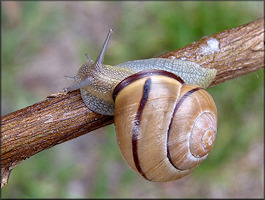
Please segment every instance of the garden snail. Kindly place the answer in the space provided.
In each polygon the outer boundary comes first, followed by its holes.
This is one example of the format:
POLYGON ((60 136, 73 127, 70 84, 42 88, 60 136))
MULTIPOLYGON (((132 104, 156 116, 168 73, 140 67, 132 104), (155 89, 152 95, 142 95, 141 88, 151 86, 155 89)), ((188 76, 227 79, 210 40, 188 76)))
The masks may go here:
POLYGON ((94 62, 86 55, 87 59, 86 63, 82 65, 77 74, 73 79, 79 83, 64 89, 66 93, 80 88, 82 98, 84 102, 89 108, 95 112, 106 115, 114 115, 114 121, 117 141, 123 157, 129 166, 138 174, 148 180, 152 181, 163 182, 178 179, 188 174, 203 161, 207 157, 213 146, 217 131, 217 108, 211 96, 204 88, 208 87, 215 77, 216 73, 216 69, 206 69, 195 63, 183 60, 159 58, 155 58, 131 61, 119 64, 115 66, 103 65, 104 55, 112 32, 111 28, 96 62, 94 62))

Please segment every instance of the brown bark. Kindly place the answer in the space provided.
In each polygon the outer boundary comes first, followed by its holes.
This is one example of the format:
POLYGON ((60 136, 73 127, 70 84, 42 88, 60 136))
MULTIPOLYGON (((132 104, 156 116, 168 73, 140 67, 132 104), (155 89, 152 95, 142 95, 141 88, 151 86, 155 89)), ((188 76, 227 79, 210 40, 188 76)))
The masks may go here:
MULTIPOLYGON (((79 90, 67 94, 59 93, 49 96, 46 100, 9 114, 2 117, 1 148, 1 175, 2 173, 1 188, 7 183, 10 172, 13 168, 23 160, 41 151, 82 135, 96 129, 107 125, 113 123, 113 116, 105 116, 95 113, 87 108, 82 101, 79 90)), ((226 81, 260 69, 264 66, 264 20, 260 19, 247 24, 205 37, 200 40, 182 48, 162 55, 159 57, 167 58, 174 57, 195 62, 206 68, 214 68, 218 70, 217 75, 215 79, 210 86, 211 87, 226 81)))
POLYGON ((195 62, 206 68, 214 68, 218 70, 215 80, 211 83, 210 87, 217 85, 226 81, 249 73, 257 70, 264 67, 264 19, 260 19, 249 23, 235 28, 229 29, 219 33, 204 37, 200 40, 184 47, 168 53, 163 54, 159 57, 167 58, 173 56, 179 59, 183 58, 190 61, 195 62), (214 54, 210 54, 206 55, 202 53, 206 46, 210 38, 218 39, 216 40, 219 41, 219 51, 214 52, 214 54))

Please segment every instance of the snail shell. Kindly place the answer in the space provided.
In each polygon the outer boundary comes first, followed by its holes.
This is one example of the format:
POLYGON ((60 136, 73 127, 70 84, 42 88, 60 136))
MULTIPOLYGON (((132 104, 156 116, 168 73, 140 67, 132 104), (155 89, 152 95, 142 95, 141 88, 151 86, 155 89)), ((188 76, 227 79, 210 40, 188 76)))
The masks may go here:
POLYGON ((180 77, 165 71, 144 71, 133 75, 127 78, 118 85, 114 90, 115 106, 114 119, 116 135, 118 144, 124 158, 128 165, 136 172, 147 180, 163 182, 178 179, 188 174, 203 161, 207 157, 213 146, 217 131, 217 110, 214 102, 211 96, 201 87, 194 85, 186 85, 180 77))

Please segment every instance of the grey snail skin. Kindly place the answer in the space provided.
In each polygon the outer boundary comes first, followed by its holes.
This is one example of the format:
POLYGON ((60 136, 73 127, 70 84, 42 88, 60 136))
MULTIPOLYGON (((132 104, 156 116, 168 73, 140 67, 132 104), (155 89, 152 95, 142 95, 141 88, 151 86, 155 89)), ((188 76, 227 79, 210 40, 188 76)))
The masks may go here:
POLYGON ((138 174, 149 181, 162 182, 170 181, 181 178, 192 172, 202 161, 206 159, 214 144, 217 132, 217 109, 213 99, 207 91, 205 90, 215 78, 217 70, 203 68, 199 65, 193 62, 175 59, 157 58, 130 61, 113 66, 107 65, 103 65, 104 55, 112 32, 111 28, 100 53, 95 62, 86 55, 88 61, 81 66, 76 76, 70 78, 74 79, 77 83, 69 87, 64 89, 64 92, 80 89, 82 98, 86 106, 95 112, 105 115, 114 115, 114 122, 117 142, 123 157, 127 164, 138 174))

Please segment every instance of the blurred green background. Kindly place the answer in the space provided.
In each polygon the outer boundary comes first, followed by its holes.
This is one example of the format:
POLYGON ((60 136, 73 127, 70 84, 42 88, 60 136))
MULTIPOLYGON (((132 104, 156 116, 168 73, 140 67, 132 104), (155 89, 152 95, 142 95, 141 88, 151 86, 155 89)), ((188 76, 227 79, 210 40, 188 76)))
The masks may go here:
MULTIPOLYGON (((104 63, 114 65, 126 61, 153 57, 179 48, 198 40, 204 36, 242 25, 263 17, 263 2, 245 1, 223 2, 114 2, 17 2, 8 1, 2 2, 2 67, 1 86, 2 116, 45 99, 47 95, 61 91, 65 87, 71 85, 71 81, 63 79, 65 75, 75 75, 80 66, 85 62, 85 53, 89 54, 92 59, 96 58, 106 37, 109 28, 113 28, 114 32, 106 54, 104 63)), ((264 69, 252 73, 208 89, 217 104, 218 112, 218 133, 214 148, 208 157, 194 172, 180 180, 166 183, 152 183, 141 178, 128 168, 122 158, 115 140, 114 125, 105 127, 37 154, 19 164, 12 172, 8 183, 1 191, 2 198, 95 198, 102 197, 119 198, 123 197, 136 198, 257 198, 264 197, 264 135, 264 69)))

